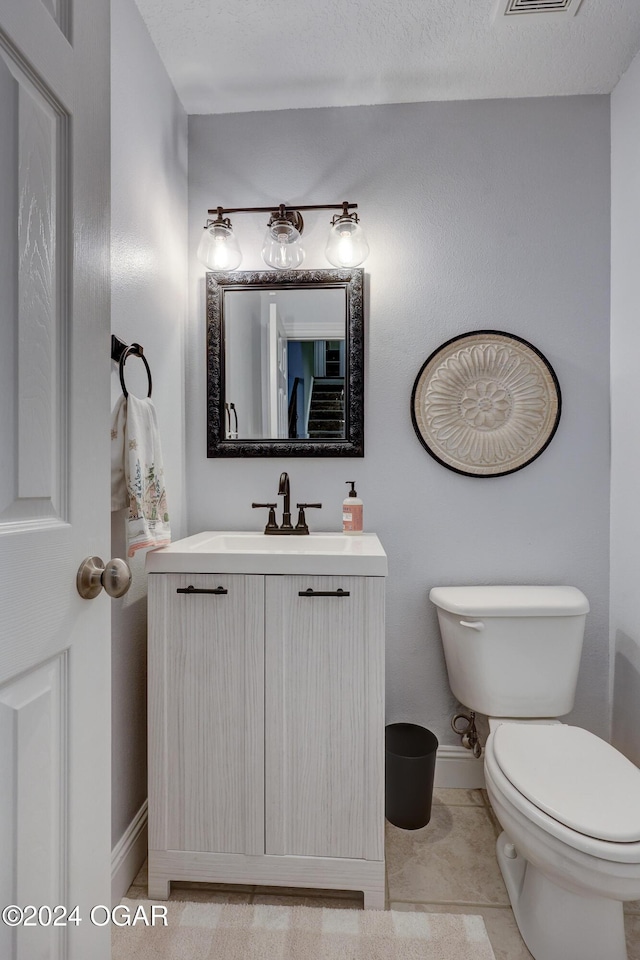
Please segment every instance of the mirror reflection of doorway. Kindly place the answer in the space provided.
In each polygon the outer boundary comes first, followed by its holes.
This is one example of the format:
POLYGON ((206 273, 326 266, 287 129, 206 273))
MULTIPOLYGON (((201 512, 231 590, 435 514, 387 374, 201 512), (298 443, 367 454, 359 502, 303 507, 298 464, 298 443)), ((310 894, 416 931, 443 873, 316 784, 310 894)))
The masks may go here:
POLYGON ((345 372, 348 368, 346 313, 346 295, 344 289, 337 287, 314 289, 287 288, 262 290, 251 288, 225 290, 224 341, 225 345, 224 394, 225 438, 229 440, 247 439, 286 440, 345 440, 345 372))
POLYGON ((289 439, 339 439, 345 436, 345 339, 333 340, 289 340, 287 346, 289 439))

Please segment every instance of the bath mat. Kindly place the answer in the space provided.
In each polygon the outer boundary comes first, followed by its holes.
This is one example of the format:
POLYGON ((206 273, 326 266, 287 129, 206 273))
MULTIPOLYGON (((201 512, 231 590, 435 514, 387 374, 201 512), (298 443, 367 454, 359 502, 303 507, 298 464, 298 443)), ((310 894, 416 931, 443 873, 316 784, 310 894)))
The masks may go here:
MULTIPOLYGON (((167 925, 146 926, 143 921, 126 927, 112 926, 112 960, 496 960, 482 918, 476 915, 436 914, 421 912, 380 911, 258 904, 199 903, 168 900, 160 905, 167 908, 167 925)), ((121 906, 134 918, 137 906, 142 906, 149 920, 152 905, 149 901, 124 899, 121 906)))

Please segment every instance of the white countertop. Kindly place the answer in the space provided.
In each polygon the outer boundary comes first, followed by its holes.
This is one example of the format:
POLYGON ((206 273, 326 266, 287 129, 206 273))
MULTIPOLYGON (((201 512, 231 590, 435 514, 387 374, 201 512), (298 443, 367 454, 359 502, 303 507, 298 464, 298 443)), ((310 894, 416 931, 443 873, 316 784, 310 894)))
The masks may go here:
POLYGON ((386 554, 376 534, 311 533, 307 535, 270 535, 247 531, 206 531, 183 539, 163 548, 148 552, 146 558, 146 572, 151 573, 230 573, 386 576, 388 568, 386 554))

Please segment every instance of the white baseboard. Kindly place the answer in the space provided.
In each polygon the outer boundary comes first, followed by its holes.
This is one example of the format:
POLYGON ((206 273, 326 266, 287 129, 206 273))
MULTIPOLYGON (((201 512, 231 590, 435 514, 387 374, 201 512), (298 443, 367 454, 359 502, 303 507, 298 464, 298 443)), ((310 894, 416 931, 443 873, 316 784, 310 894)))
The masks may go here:
POLYGON ((436 759, 435 788, 461 788, 472 789, 485 787, 484 768, 483 759, 475 759, 471 751, 461 746, 440 746, 437 751, 436 759))
POLYGON ((146 859, 147 853, 147 840, 148 804, 146 799, 112 851, 111 890, 112 906, 116 905, 126 893, 146 859))

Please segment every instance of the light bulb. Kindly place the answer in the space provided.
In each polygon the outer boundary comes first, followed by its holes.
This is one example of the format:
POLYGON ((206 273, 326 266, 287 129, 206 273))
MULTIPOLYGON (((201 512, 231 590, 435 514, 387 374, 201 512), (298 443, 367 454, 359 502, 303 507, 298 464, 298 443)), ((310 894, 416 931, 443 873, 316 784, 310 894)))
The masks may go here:
POLYGON ((242 254, 229 221, 220 220, 207 223, 204 229, 197 252, 198 259, 211 270, 228 271, 236 269, 242 261, 242 254))
POLYGON ((350 216, 346 215, 338 219, 331 229, 325 250, 325 254, 330 263, 339 268, 355 267, 365 260, 369 252, 369 246, 364 233, 359 223, 350 216))
POLYGON ((274 221, 268 226, 262 250, 262 256, 267 265, 279 269, 291 269, 300 266, 304 259, 305 253, 300 243, 300 233, 292 223, 285 219, 279 219, 274 221))

